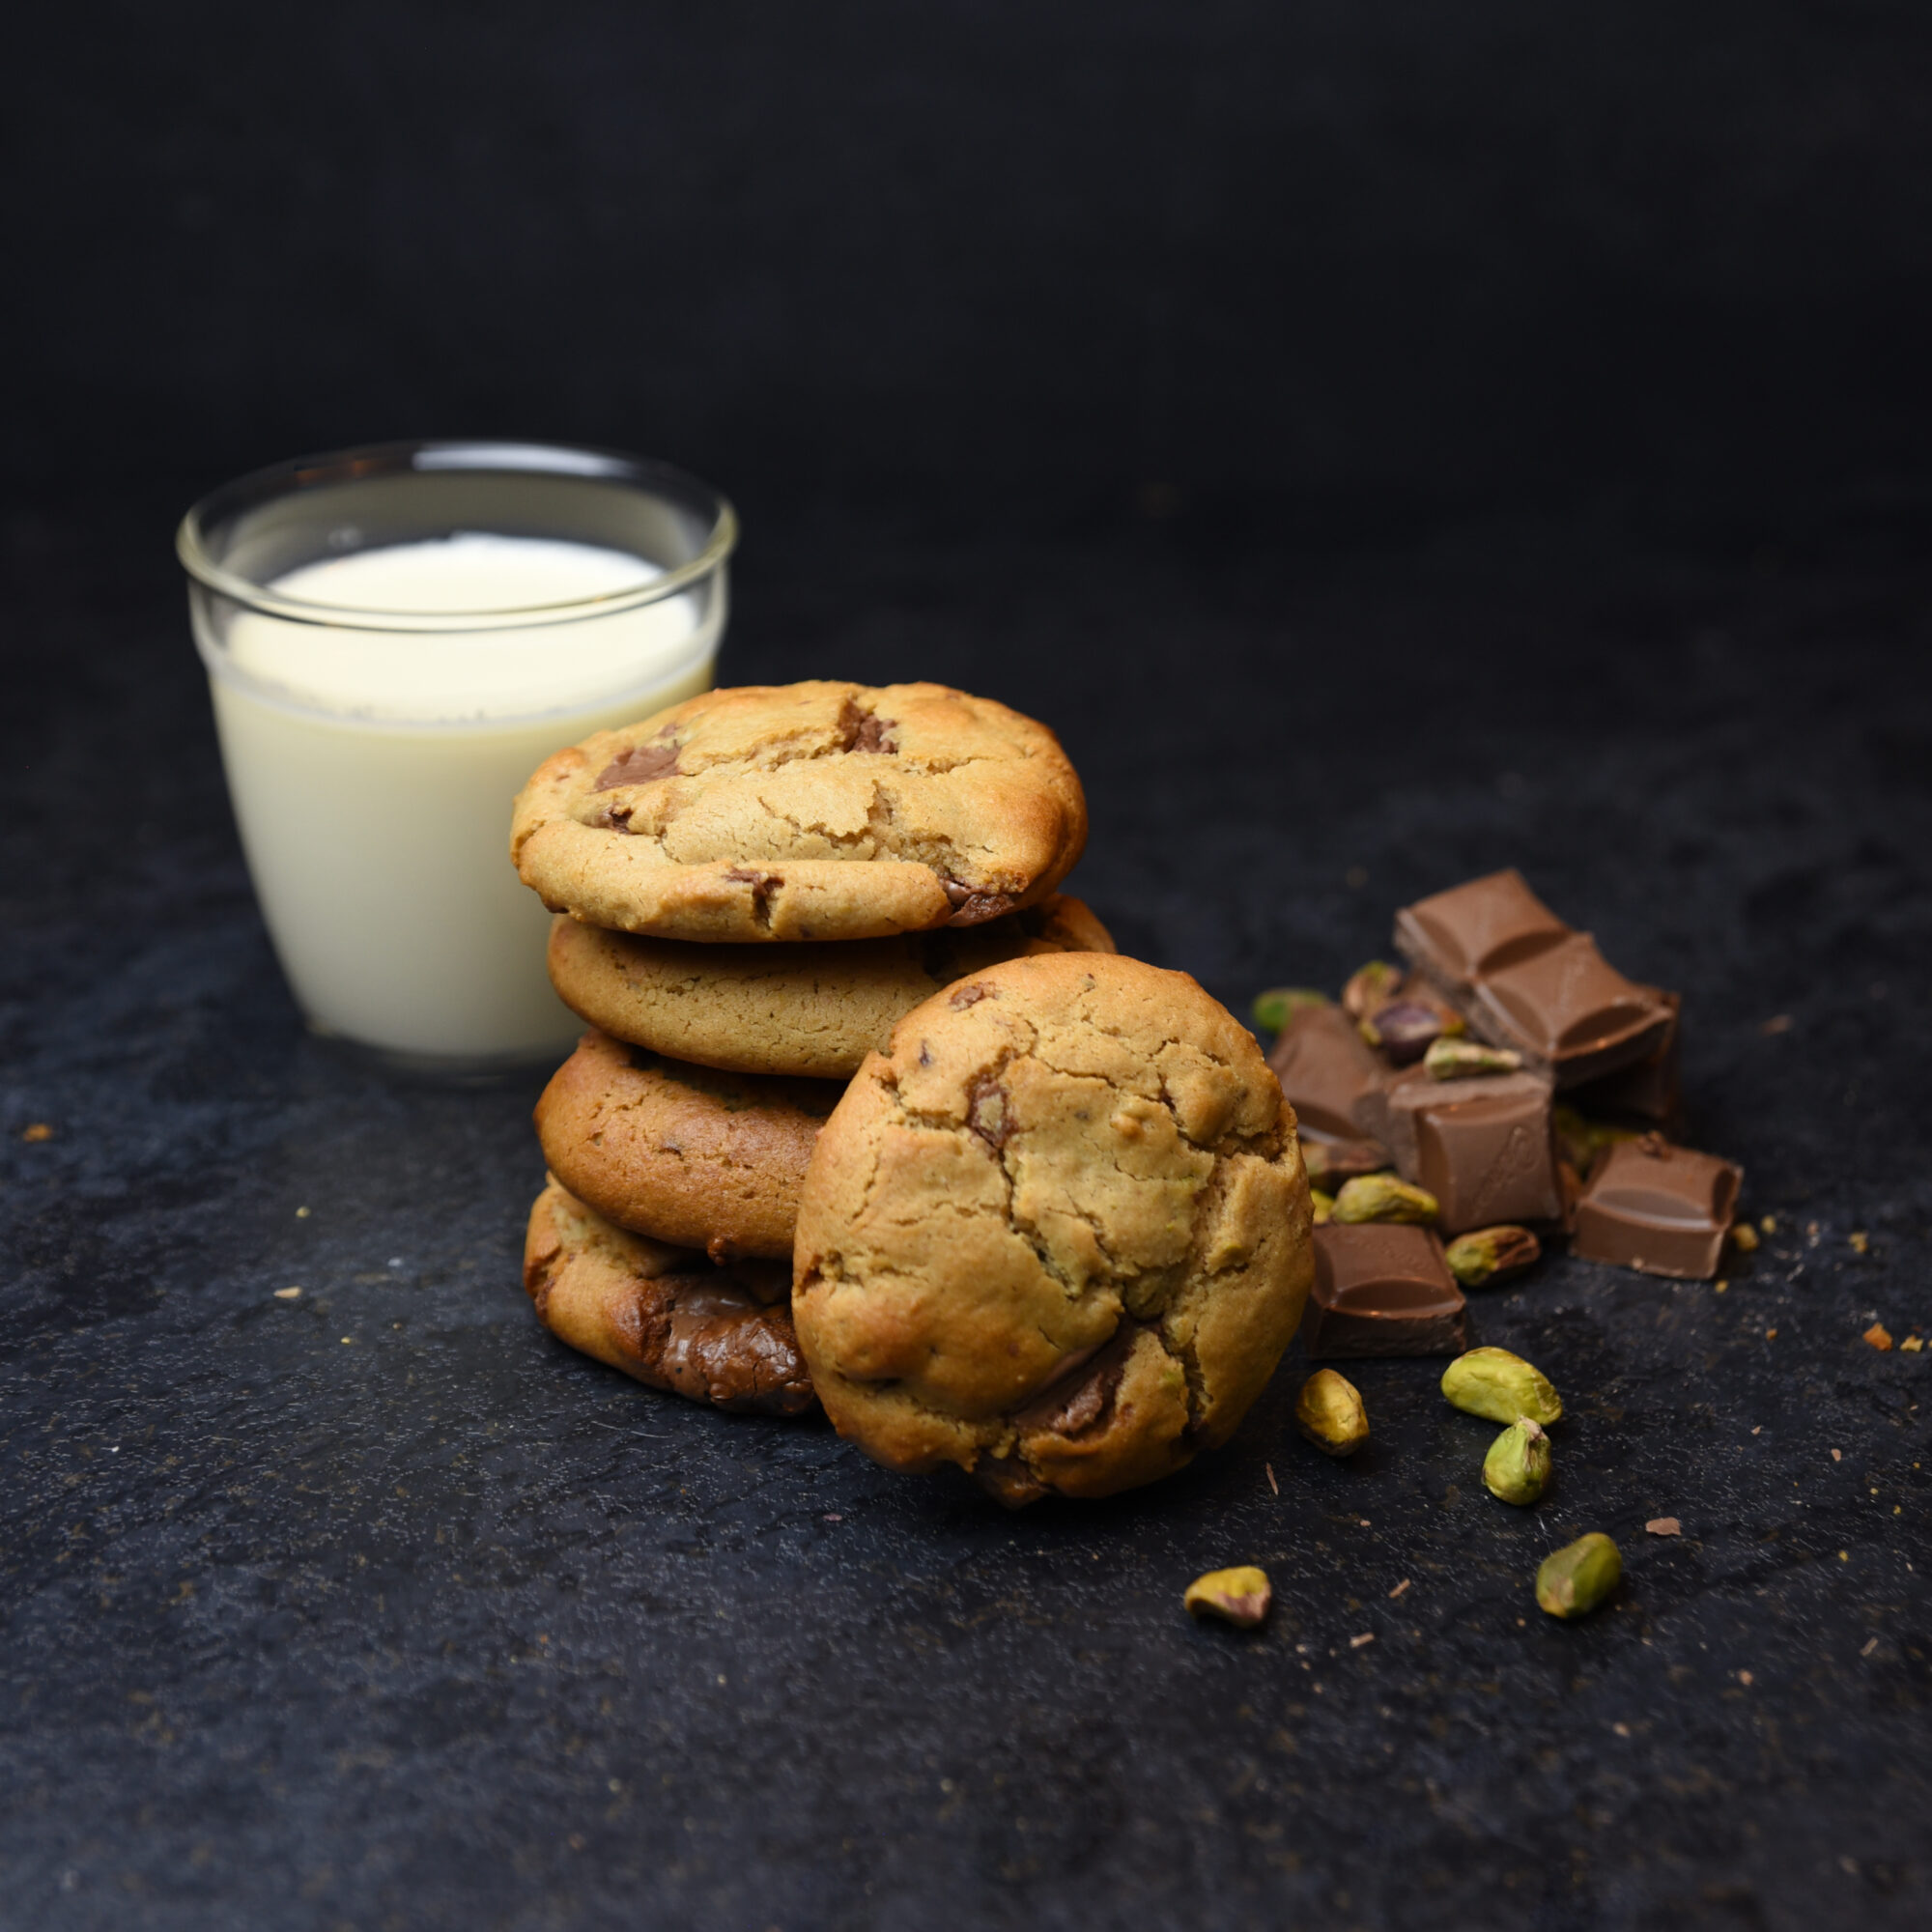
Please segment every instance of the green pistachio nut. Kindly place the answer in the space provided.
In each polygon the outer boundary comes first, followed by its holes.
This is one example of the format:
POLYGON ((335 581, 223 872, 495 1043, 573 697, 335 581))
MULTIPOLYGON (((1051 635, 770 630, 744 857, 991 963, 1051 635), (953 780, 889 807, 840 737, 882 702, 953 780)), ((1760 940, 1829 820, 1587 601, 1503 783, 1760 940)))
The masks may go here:
POLYGON ((1507 1503, 1526 1506, 1539 1500, 1550 1477, 1551 1453, 1548 1435, 1536 1422, 1524 1418, 1499 1434, 1483 1462, 1483 1480, 1492 1493, 1507 1503))
POLYGON ((1334 1196, 1319 1188, 1310 1188, 1313 1225, 1319 1226, 1326 1224, 1332 1220, 1335 1204, 1334 1196))
POLYGON ((1510 1351, 1495 1348, 1477 1348, 1452 1360, 1441 1378, 1441 1392, 1458 1409, 1510 1426, 1524 1417, 1546 1427, 1559 1420, 1564 1412, 1560 1399, 1548 1379, 1531 1364, 1510 1351))
POLYGON ((1255 1566, 1241 1566, 1204 1574, 1191 1583, 1184 1594, 1184 1606, 1194 1616, 1212 1615, 1243 1629, 1255 1629, 1265 1617, 1271 1603, 1271 1588, 1266 1573, 1255 1566))
POLYGON ((1301 1389, 1294 1411, 1296 1425, 1302 1435, 1323 1453, 1338 1458, 1350 1456, 1367 1442, 1370 1433, 1366 1410, 1358 1389, 1335 1370, 1322 1368, 1308 1378, 1301 1389))
POLYGON ((1464 1288, 1475 1288, 1521 1272, 1541 1258, 1541 1243, 1529 1230, 1515 1225, 1501 1225, 1463 1234, 1447 1244, 1444 1256, 1453 1277, 1464 1288))
POLYGON ((1299 1011, 1312 1008, 1331 1006, 1333 1002, 1320 990, 1298 987, 1279 987, 1266 990, 1256 996, 1251 1009, 1253 1020, 1259 1029, 1279 1035, 1299 1011))
POLYGON ((1617 1587, 1622 1572, 1620 1553, 1610 1537, 1594 1531, 1549 1555, 1538 1569, 1535 1589, 1538 1605, 1550 1615, 1566 1619, 1582 1618, 1605 1601, 1617 1587))
POLYGON ((1379 1007, 1391 1003, 1398 997, 1406 976, 1402 968, 1381 960, 1372 960, 1352 974, 1343 989, 1342 1004, 1350 1016, 1358 1021, 1370 1017, 1379 1007))
POLYGON ((1522 1063, 1520 1054, 1513 1050, 1494 1047, 1484 1043, 1444 1034, 1431 1042, 1423 1058, 1424 1066, 1431 1076, 1439 1081, 1504 1073, 1519 1070, 1522 1063))
POLYGON ((1389 1172, 1351 1179, 1336 1194, 1332 1219, 1343 1224, 1388 1222, 1421 1225, 1432 1224, 1439 1214, 1436 1197, 1389 1172))

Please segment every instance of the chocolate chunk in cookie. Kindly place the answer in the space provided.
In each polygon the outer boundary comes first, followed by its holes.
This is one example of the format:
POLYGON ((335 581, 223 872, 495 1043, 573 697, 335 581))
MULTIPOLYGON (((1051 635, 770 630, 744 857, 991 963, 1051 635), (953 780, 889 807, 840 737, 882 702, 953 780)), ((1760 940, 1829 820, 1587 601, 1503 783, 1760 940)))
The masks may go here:
POLYGON ((535 773, 516 803, 511 854, 522 877, 554 909, 606 928, 705 943, 847 940, 986 923, 1044 898, 1074 865, 1086 840, 1087 813, 1079 780, 1050 730, 1003 705, 933 684, 870 687, 826 681, 710 692, 627 728, 600 733, 553 756, 535 773))
POLYGON ((602 1218, 552 1179, 530 1211, 525 1257, 525 1284, 541 1321, 558 1339, 653 1387, 723 1408, 797 1415, 816 1406, 811 1380, 799 1350, 789 1310, 787 1272, 781 1264, 751 1260, 717 1268, 701 1255, 638 1236, 602 1218))
POLYGON ((1005 961, 939 993, 900 1020, 886 1053, 869 1056, 820 1133, 801 1197, 795 1256, 794 1320, 821 1399, 838 1429, 887 1466, 917 1471, 953 1461, 1012 1505, 1050 1492, 1097 1497, 1160 1477, 1229 1435, 1270 1376, 1298 1322, 1311 1279, 1310 1203, 1292 1115, 1251 1035, 1188 977, 1109 954, 1060 953, 1005 961))

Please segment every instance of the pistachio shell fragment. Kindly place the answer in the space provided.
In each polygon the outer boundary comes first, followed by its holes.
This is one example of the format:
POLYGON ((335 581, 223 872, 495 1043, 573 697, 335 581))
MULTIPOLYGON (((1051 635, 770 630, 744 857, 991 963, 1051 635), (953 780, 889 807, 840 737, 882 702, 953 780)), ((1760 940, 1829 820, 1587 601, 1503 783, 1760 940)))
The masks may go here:
POLYGON ((1487 1454, 1483 1466, 1484 1485, 1502 1501, 1520 1506, 1532 1504, 1542 1496, 1551 1471, 1551 1453, 1548 1435, 1536 1422, 1524 1418, 1500 1433, 1487 1454))
POLYGON ((1441 1392, 1458 1409, 1509 1425, 1525 1418, 1547 1426, 1559 1420, 1563 1412, 1562 1402, 1548 1379, 1530 1363, 1510 1351, 1495 1348, 1477 1348, 1452 1360, 1440 1380, 1441 1392))
POLYGON ((1512 1225, 1500 1225, 1461 1235, 1447 1244, 1444 1257, 1454 1278, 1463 1288, 1475 1288, 1520 1272, 1535 1264, 1542 1252, 1539 1238, 1527 1229, 1512 1225))
POLYGON ((1431 1076, 1439 1081, 1502 1073, 1519 1070, 1522 1063, 1520 1054, 1513 1050, 1494 1047, 1478 1041, 1442 1035, 1431 1042, 1424 1056, 1424 1066, 1431 1076))
POLYGON ((1343 990, 1342 1003, 1349 1015, 1359 1022, 1373 1014, 1378 1009, 1394 1001, 1399 995, 1405 977, 1404 969, 1385 961, 1372 959, 1350 976, 1343 990))
POLYGON ((1299 987, 1279 987, 1265 990, 1254 998, 1251 1009, 1253 1020, 1259 1029, 1277 1034, 1282 1032, 1298 1011, 1312 1008, 1332 1006, 1332 1002, 1326 994, 1315 989, 1299 987))
POLYGON ((1332 1220, 1335 1204, 1335 1197, 1319 1188, 1310 1188, 1313 1225, 1321 1226, 1332 1220))
POLYGON ((1599 1606, 1616 1588, 1622 1573, 1621 1556, 1614 1542, 1604 1533, 1591 1532, 1547 1557, 1537 1572, 1535 1590, 1538 1605, 1550 1615, 1565 1619, 1580 1618, 1599 1606))
POLYGON ((1346 1224, 1383 1222, 1427 1225, 1437 1219, 1438 1206, 1435 1196, 1389 1172, 1353 1179, 1346 1182, 1335 1197, 1333 1220, 1346 1224))
POLYGON ((1296 1426, 1303 1436, 1325 1454, 1338 1458, 1350 1456, 1368 1441, 1370 1433, 1366 1410, 1358 1389, 1335 1370, 1322 1368, 1310 1377, 1301 1389, 1294 1411, 1296 1426))
POLYGON ((1257 1627, 1265 1617, 1271 1603, 1271 1588, 1266 1574, 1256 1566, 1240 1566, 1208 1573, 1196 1578, 1186 1589, 1183 1600, 1185 1608, 1194 1616, 1212 1615, 1245 1630, 1257 1627))

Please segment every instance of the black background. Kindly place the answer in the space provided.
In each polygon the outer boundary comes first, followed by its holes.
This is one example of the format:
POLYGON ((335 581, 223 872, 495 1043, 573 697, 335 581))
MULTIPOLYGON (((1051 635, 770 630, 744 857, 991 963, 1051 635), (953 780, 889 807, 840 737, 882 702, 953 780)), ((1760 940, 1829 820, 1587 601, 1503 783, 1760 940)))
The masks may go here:
POLYGON ((572 437, 666 454, 734 491, 755 534, 820 508, 890 507, 942 529, 1103 517, 1162 484, 1204 513, 1265 504, 1291 542, 1379 541, 1470 514, 1559 510, 1700 540, 1799 542, 1924 533, 1926 352, 1932 303, 1932 25, 1911 0, 1737 0, 1558 13, 1528 0, 1398 4, 988 5, 411 6, 356 0, 329 7, 36 8, 12 43, 9 366, 20 392, 1 461, 17 500, 156 476, 176 496, 294 452, 414 434, 572 437))
POLYGON ((1932 697, 1925 346, 1932 338, 1932 16, 1912 5, 1082 5, 41 9, 8 44, 0 747, 0 1924, 25 1926, 1123 1925, 1599 1928, 1920 1926, 1932 1913, 1927 1354, 1865 1349, 1864 1326, 1931 1332, 1932 697), (236 471, 305 450, 414 434, 568 437, 667 456, 727 489, 747 519, 724 677, 937 676, 1010 699, 1060 729, 1089 786, 1094 835, 1076 882, 1131 952, 1189 970, 1236 1007, 1270 980, 1332 983, 1385 943, 1395 904, 1510 862, 1631 973, 1685 991, 1691 1138, 1745 1162, 1747 1204, 1780 1228, 1722 1295, 1562 1259, 1473 1310, 1478 1335, 1538 1358, 1570 1398, 1551 1499, 1517 1514, 1476 1487, 1484 1433, 1443 1408, 1427 1364, 1364 1369, 1377 1443, 1346 1467, 1316 1459, 1288 1428, 1298 1352, 1226 1453, 1137 1497, 1008 1518, 956 1486, 888 1478, 821 1430, 735 1423, 646 1395, 544 1339, 516 1286, 534 1082, 450 1095, 356 1073, 307 1038, 276 973, 239 858, 168 539, 185 503, 236 471), (1568 1629, 1529 1606, 1536 1557, 1584 1527, 1617 1535, 1628 1576, 1616 1607, 1568 1629), (1178 1594, 1199 1569, 1264 1560, 1279 1604, 1259 1638, 1189 1627, 1178 1594))

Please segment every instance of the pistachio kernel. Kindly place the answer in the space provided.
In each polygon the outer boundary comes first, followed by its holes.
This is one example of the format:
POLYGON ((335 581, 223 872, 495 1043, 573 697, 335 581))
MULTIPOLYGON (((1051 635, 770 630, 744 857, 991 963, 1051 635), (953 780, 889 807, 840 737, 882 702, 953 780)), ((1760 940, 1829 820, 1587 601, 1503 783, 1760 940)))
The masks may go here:
POLYGON ((1507 1425, 1525 1418, 1547 1426, 1562 1419, 1562 1402, 1548 1379, 1526 1360, 1507 1350, 1491 1347, 1472 1350, 1451 1361, 1440 1381, 1442 1393, 1458 1409, 1507 1425))
POLYGON ((1316 1226, 1327 1225, 1333 1218, 1335 1197, 1321 1189, 1312 1187, 1310 1191, 1312 1213, 1312 1224, 1316 1226))
POLYGON ((1265 1618, 1271 1603, 1271 1588, 1266 1574, 1256 1566, 1240 1566, 1208 1573, 1196 1578, 1184 1592, 1184 1606, 1194 1616, 1212 1615, 1243 1629, 1254 1629, 1265 1618))
POLYGON ((1399 997, 1405 976, 1403 969, 1386 961, 1371 960, 1350 976, 1343 990, 1342 1005, 1350 1016, 1359 1022, 1399 997))
POLYGON ((1499 1225, 1463 1234, 1447 1244, 1444 1257, 1454 1278, 1464 1288, 1480 1287, 1523 1271, 1541 1259, 1541 1242, 1531 1231, 1516 1225, 1499 1225))
POLYGON ((1492 1493, 1506 1502, 1523 1507, 1539 1500, 1548 1483, 1551 1468, 1550 1439, 1539 1424, 1524 1417, 1498 1435, 1487 1455, 1483 1466, 1483 1481, 1492 1493))
POLYGON ((1438 1217, 1438 1203, 1434 1195, 1389 1172, 1352 1179, 1344 1184, 1335 1197, 1332 1218, 1343 1225, 1376 1222, 1429 1225, 1438 1217))
POLYGON ((1299 987, 1279 987, 1265 990, 1255 997, 1251 1009, 1253 1020, 1259 1029, 1279 1035, 1294 1017, 1301 1010, 1333 1005, 1328 996, 1315 989, 1299 987))
POLYGON ((1303 1383, 1294 1411, 1296 1425, 1301 1435, 1322 1452, 1338 1459, 1351 1455, 1368 1441, 1370 1431, 1365 1406, 1357 1388, 1335 1370, 1323 1367, 1303 1383))
POLYGON ((1569 1620, 1584 1616, 1601 1605, 1616 1588, 1622 1574, 1621 1556, 1613 1540, 1601 1532, 1591 1532, 1547 1557, 1537 1572, 1535 1593, 1539 1606, 1552 1616, 1569 1620))
POLYGON ((1519 1070, 1522 1064, 1521 1054, 1514 1050, 1494 1047, 1475 1040, 1452 1037, 1445 1034, 1431 1041, 1423 1058, 1426 1070, 1438 1081, 1503 1073, 1519 1070))

